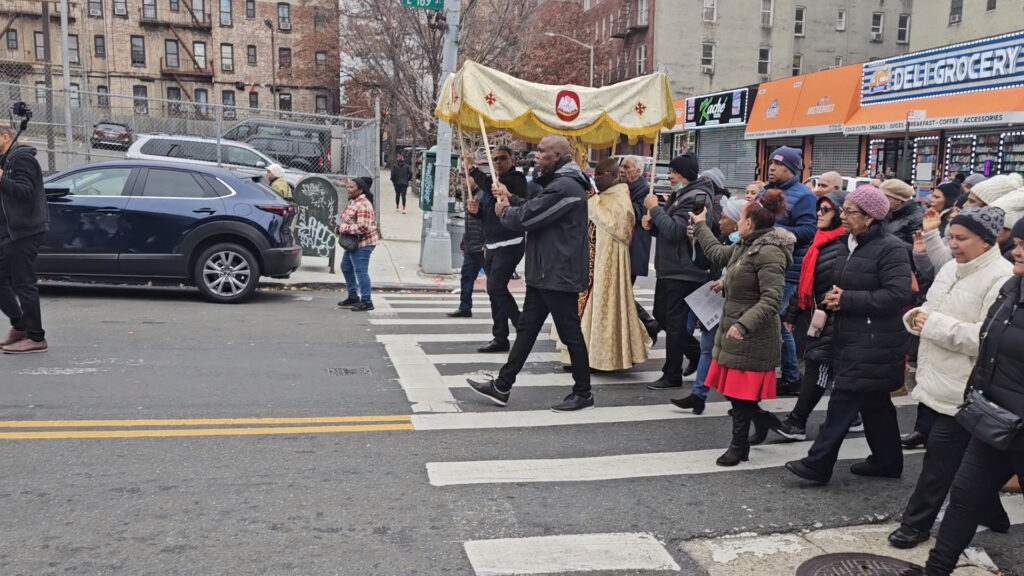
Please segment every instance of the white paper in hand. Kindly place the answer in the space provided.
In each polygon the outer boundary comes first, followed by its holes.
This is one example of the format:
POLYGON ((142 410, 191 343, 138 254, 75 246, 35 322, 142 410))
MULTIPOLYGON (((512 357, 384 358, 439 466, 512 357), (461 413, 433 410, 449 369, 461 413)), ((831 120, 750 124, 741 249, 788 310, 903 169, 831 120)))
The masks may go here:
POLYGON ((723 293, 714 291, 710 288, 714 282, 709 282, 693 292, 684 299, 687 304, 696 316, 705 330, 710 330, 714 328, 719 324, 721 317, 725 299, 723 293))

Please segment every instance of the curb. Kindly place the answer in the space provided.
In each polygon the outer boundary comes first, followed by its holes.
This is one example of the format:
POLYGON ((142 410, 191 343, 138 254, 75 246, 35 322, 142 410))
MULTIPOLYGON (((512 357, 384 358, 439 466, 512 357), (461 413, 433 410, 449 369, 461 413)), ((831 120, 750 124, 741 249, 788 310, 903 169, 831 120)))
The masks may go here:
MULTIPOLYGON (((291 290, 343 290, 347 287, 344 282, 305 282, 282 284, 284 283, 263 282, 258 285, 259 289, 286 291, 291 290)), ((412 292, 442 293, 446 294, 458 289, 457 287, 449 287, 426 284, 405 285, 401 284, 373 284, 373 292, 401 292, 405 291, 412 292)))

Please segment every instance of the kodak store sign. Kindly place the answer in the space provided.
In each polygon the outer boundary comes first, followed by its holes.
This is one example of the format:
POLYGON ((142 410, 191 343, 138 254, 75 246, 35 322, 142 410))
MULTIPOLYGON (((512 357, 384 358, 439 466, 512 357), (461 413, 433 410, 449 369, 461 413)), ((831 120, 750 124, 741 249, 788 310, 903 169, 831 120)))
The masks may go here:
POLYGON ((1010 34, 867 63, 863 66, 861 106, 905 100, 1024 85, 1024 30, 1010 34))

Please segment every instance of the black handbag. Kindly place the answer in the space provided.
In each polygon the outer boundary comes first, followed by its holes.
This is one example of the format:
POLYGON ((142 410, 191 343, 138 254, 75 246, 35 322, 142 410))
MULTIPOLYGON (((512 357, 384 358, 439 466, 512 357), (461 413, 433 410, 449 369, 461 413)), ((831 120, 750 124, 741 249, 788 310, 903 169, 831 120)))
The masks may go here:
POLYGON ((341 233, 338 238, 338 242, 342 249, 348 252, 353 252, 359 249, 360 238, 358 235, 341 233))
POLYGON ((978 439, 1001 451, 1005 451, 1013 447, 1024 426, 1024 422, 1021 417, 986 398, 980 390, 972 388, 965 403, 960 406, 955 416, 956 421, 978 439))

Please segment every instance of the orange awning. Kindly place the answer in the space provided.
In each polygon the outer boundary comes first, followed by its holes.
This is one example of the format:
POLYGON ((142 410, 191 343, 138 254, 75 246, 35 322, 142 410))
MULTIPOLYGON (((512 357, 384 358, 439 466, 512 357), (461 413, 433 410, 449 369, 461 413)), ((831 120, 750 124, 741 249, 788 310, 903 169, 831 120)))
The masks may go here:
POLYGON ((1001 89, 932 97, 863 106, 845 123, 844 134, 877 134, 903 131, 910 111, 923 111, 925 118, 910 121, 910 131, 928 131, 989 126, 1005 126, 1024 123, 1024 86, 1001 89))
POLYGON ((845 121, 857 110, 862 72, 862 65, 851 65, 761 84, 748 122, 745 139, 753 139, 833 133, 841 133, 845 121))
POLYGON ((686 97, 681 99, 677 99, 673 101, 673 105, 676 116, 676 123, 673 130, 679 130, 684 129, 686 104, 686 97))

